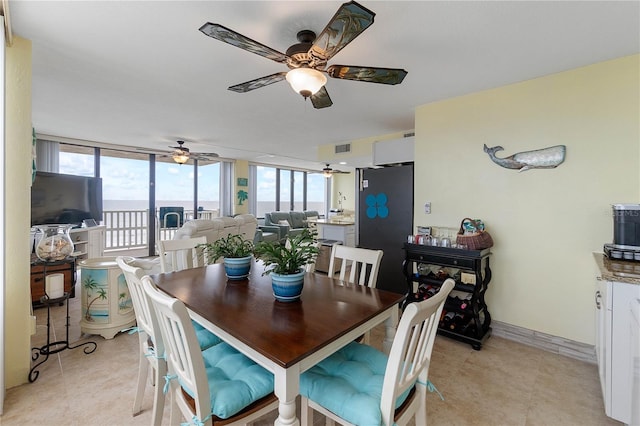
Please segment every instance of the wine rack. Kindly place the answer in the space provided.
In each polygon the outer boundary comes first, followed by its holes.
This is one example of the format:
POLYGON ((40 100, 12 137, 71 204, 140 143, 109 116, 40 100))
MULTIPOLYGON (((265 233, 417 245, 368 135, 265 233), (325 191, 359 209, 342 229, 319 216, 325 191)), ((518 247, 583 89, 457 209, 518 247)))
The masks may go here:
POLYGON ((423 300, 436 293, 447 278, 455 278, 456 284, 446 301, 438 330, 439 334, 470 344, 476 350, 480 350, 482 345, 491 334, 491 316, 485 301, 485 294, 491 278, 491 271, 489 263, 490 249, 480 250, 469 250, 404 243, 405 257, 403 264, 403 272, 407 280, 408 292, 405 304, 423 300))

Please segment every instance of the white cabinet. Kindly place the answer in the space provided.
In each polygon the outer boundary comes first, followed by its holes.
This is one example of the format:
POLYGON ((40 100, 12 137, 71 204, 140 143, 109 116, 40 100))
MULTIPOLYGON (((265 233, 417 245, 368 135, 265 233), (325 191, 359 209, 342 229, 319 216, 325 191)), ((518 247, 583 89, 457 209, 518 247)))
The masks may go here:
POLYGON ((631 359, 632 352, 630 330, 632 318, 629 302, 637 298, 640 293, 640 285, 602 280, 597 282, 596 291, 596 353, 606 415, 629 425, 631 416, 632 398, 632 379, 633 375, 631 359))
POLYGON ((318 220, 317 224, 318 228, 318 238, 329 240, 334 240, 342 242, 342 244, 346 246, 355 247, 355 224, 351 222, 347 223, 333 222, 318 220))
POLYGON ((71 230, 70 233, 71 238, 74 244, 74 256, 79 260, 81 260, 102 257, 104 255, 105 237, 105 225, 83 228, 76 228, 71 230))

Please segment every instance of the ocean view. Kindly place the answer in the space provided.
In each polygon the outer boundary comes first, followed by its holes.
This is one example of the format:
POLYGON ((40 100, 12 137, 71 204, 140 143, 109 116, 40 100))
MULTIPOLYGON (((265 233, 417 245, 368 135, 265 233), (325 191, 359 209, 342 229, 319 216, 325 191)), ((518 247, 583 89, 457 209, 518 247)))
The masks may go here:
MULTIPOLYGON (((148 210, 148 200, 103 200, 103 210, 107 211, 126 210, 148 210)), ((193 201, 187 200, 156 200, 156 207, 182 207, 187 211, 193 210, 193 201)), ((264 202, 258 201, 257 206, 258 217, 261 217, 264 212, 269 212, 275 210, 273 201, 268 201, 264 202)), ((198 204, 205 210, 214 210, 219 208, 219 201, 202 201, 198 204)), ((324 202, 308 202, 308 210, 315 210, 319 211, 321 215, 324 214, 324 202)))

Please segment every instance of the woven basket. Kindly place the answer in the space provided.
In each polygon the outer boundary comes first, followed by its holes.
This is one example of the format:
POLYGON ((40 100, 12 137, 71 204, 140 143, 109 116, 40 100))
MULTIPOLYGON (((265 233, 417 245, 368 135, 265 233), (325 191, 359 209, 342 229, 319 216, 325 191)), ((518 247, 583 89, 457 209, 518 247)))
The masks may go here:
POLYGON ((493 240, 491 236, 487 231, 481 230, 471 234, 464 235, 464 229, 463 225, 466 219, 475 225, 476 229, 480 228, 479 224, 474 220, 470 218, 464 218, 461 223, 456 239, 456 244, 461 245, 466 245, 469 250, 480 250, 492 247, 493 245, 493 240))

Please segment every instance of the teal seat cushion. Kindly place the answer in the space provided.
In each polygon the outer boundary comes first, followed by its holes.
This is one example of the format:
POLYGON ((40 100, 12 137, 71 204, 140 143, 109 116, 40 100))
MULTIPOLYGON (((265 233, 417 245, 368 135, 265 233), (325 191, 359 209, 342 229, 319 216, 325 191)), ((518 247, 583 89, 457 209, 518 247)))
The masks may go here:
POLYGON ((274 388, 274 379, 273 374, 261 367, 226 343, 222 342, 202 352, 204 360, 211 399, 212 414, 224 419, 234 415, 247 406, 273 392, 274 388))
MULTIPOLYGON (((329 410, 352 424, 371 426, 382 424, 380 405, 384 376, 388 358, 385 354, 370 346, 352 342, 301 375, 300 382, 300 393, 304 396, 329 410)), ((396 409, 405 401, 410 390, 397 397, 396 404, 396 409)))
POLYGON ((200 324, 192 320, 192 322, 201 350, 204 350, 218 344, 223 341, 219 337, 207 330, 200 324))

